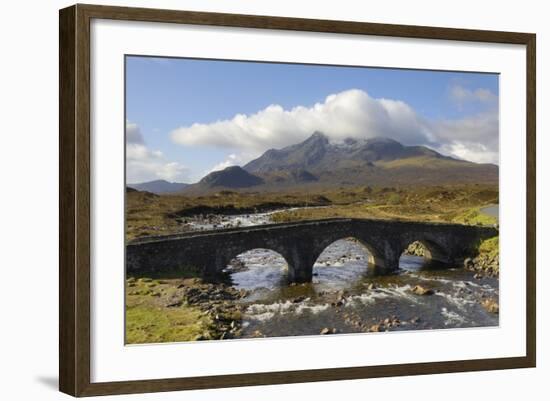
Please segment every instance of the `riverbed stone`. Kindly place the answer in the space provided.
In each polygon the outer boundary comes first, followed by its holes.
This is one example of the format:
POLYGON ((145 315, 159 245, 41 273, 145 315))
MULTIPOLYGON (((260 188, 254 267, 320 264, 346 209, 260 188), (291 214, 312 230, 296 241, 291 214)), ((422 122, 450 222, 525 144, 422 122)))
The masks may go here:
POLYGON ((406 254, 416 256, 422 257, 426 256, 426 251, 424 245, 418 241, 409 244, 409 245, 405 251, 406 254))
POLYGON ((382 332, 384 329, 382 325, 380 324, 375 324, 371 326, 370 327, 368 331, 373 332, 382 332))
POLYGON ((432 295, 434 294, 434 290, 432 289, 426 288, 420 285, 416 285, 416 286, 411 289, 413 290, 411 290, 414 294, 424 296, 428 295, 432 295))
POLYGON ((488 312, 498 314, 499 312, 499 305, 497 300, 493 299, 486 299, 482 301, 482 305, 488 312))

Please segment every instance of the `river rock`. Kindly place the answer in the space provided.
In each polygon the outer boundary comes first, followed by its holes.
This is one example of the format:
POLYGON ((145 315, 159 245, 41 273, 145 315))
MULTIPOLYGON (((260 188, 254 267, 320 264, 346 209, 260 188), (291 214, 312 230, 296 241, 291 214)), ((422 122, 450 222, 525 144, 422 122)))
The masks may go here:
POLYGON ((292 301, 292 303, 299 303, 304 301, 305 299, 306 301, 306 296, 301 296, 294 298, 292 301))
POLYGON ((234 258, 230 261, 229 265, 230 265, 231 272, 241 272, 246 271, 249 269, 248 268, 244 262, 240 259, 238 258, 234 258))
POLYGON ((482 301, 482 305, 488 312, 498 314, 499 312, 499 305, 497 300, 493 299, 486 299, 482 301))
POLYGON ((383 326, 380 324, 375 324, 371 326, 368 331, 371 332, 382 332, 383 330, 383 326))
POLYGON ((419 285, 414 286, 411 291, 415 294, 424 296, 425 295, 433 295, 434 293, 435 292, 431 289, 426 288, 419 285))
POLYGON ((211 338, 208 332, 204 334, 198 335, 199 336, 195 337, 195 341, 201 341, 210 340, 211 338))
POLYGON ((499 273, 499 259, 498 255, 491 256, 487 254, 480 254, 474 258, 469 258, 465 259, 464 263, 464 267, 469 270, 474 271, 478 274, 485 276, 494 277, 498 277, 499 273))
POLYGON ((425 255, 425 247, 420 242, 416 241, 409 245, 405 251, 406 254, 416 256, 424 257, 425 255))

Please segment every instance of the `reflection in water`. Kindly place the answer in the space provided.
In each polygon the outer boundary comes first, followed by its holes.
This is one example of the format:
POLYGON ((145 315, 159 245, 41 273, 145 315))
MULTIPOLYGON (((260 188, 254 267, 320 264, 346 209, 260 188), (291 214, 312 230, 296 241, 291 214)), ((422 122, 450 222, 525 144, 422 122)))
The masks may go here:
POLYGON ((297 285, 287 285, 287 267, 284 258, 271 250, 257 249, 238 256, 238 262, 228 266, 235 288, 250 290, 250 295, 244 299, 248 306, 244 319, 244 336, 275 336, 319 334, 325 327, 333 328, 342 333, 361 332, 374 323, 390 317, 398 319, 400 323, 391 330, 399 330, 486 326, 498 326, 498 316, 485 311, 479 303, 487 297, 498 297, 498 278, 472 279, 472 273, 460 268, 436 269, 419 256, 403 255, 400 260, 400 272, 394 275, 376 276, 369 274, 367 251, 359 242, 347 239, 334 242, 321 254, 314 266, 314 275, 312 283, 297 285), (415 295, 411 290, 418 285, 433 289, 435 295, 427 296, 415 295))

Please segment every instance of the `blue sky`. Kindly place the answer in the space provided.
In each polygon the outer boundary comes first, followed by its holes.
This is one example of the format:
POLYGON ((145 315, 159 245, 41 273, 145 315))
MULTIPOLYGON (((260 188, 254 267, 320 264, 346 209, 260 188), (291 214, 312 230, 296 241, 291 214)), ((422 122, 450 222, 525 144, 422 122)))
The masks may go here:
POLYGON ((126 56, 126 110, 128 151, 127 176, 129 183, 161 178, 173 181, 196 181, 213 169, 233 164, 243 164, 271 147, 285 146, 304 139, 318 128, 336 141, 348 135, 356 137, 390 136, 407 144, 422 144, 453 156, 479 162, 498 162, 498 74, 488 74, 309 65, 126 56))

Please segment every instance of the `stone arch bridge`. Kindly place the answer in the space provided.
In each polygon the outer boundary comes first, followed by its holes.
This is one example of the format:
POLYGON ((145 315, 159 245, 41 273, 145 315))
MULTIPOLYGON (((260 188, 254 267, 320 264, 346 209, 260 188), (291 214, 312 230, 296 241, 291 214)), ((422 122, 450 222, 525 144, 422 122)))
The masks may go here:
POLYGON ((187 233, 175 235, 141 238, 128 243, 126 247, 126 264, 127 272, 151 271, 160 272, 191 266, 201 271, 205 277, 216 275, 224 269, 234 257, 249 250, 260 248, 272 250, 282 255, 288 265, 288 277, 291 282, 306 282, 311 281, 314 263, 325 248, 337 240, 352 237, 358 240, 367 248, 369 256, 369 265, 381 273, 389 273, 397 270, 400 256, 410 243, 417 241, 421 242, 427 251, 426 258, 445 263, 462 263, 465 257, 472 256, 479 241, 499 234, 496 228, 450 224, 360 219, 335 218, 330 219, 266 225, 187 233))

